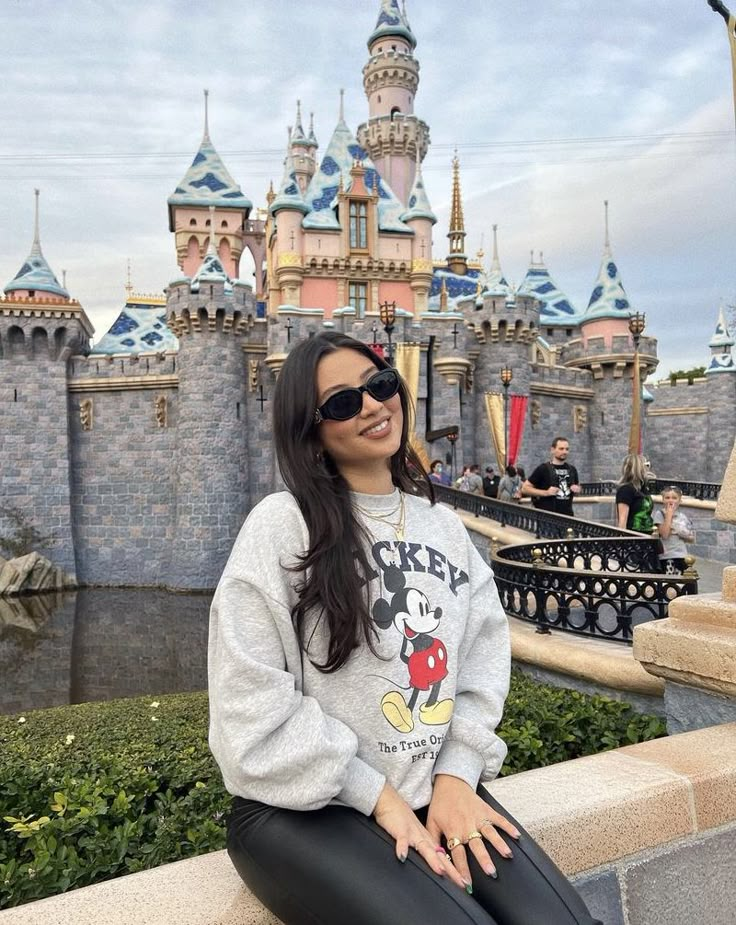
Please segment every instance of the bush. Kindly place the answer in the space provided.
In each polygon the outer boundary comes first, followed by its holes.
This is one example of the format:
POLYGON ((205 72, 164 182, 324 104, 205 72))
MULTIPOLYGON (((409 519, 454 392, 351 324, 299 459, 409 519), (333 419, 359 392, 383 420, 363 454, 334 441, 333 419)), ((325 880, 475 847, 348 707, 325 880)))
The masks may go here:
MULTIPOLYGON (((207 701, 205 692, 86 704, 0 717, 0 817, 6 821, 0 828, 0 909, 224 847, 224 816, 231 802, 207 746, 207 701)), ((510 747, 504 775, 662 735, 665 728, 659 719, 638 715, 627 705, 606 699, 538 685, 515 672, 501 732, 510 747)))

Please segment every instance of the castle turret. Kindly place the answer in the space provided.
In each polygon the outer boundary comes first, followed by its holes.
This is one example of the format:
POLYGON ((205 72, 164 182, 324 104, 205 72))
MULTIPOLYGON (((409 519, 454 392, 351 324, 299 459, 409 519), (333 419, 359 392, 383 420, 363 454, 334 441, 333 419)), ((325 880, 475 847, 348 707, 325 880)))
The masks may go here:
MULTIPOLYGON (((269 203, 269 212, 276 224, 276 235, 272 236, 269 252, 269 277, 272 281, 272 288, 276 296, 274 308, 283 303, 298 307, 301 303, 301 288, 304 275, 303 256, 303 239, 302 220, 309 210, 302 194, 295 167, 293 131, 289 128, 284 174, 279 191, 269 203)), ((304 131, 298 126, 302 137, 304 131)))
POLYGON ((49 547, 38 549, 71 575, 77 574, 71 515, 72 473, 72 444, 69 438, 83 427, 80 397, 76 395, 67 400, 67 376, 70 357, 87 351, 94 330, 82 307, 59 282, 42 252, 39 228, 39 193, 36 189, 34 238, 29 255, 14 278, 4 288, 4 297, 0 299, 0 393, 3 397, 2 426, 2 483, 4 503, 19 510, 36 529, 50 541, 49 547))
POLYGON ((166 320, 180 341, 177 362, 178 383, 175 506, 176 513, 171 568, 165 583, 176 588, 212 588, 218 579, 250 503, 248 454, 245 447, 249 413, 244 338, 256 314, 252 288, 229 278, 218 255, 215 241, 211 239, 205 259, 192 279, 176 278, 167 289, 166 320))
POLYGON ((706 376, 718 373, 736 373, 736 366, 732 352, 732 348, 736 342, 728 329, 722 303, 719 310, 719 315, 714 334, 709 343, 711 354, 710 360, 705 372, 706 376))
POLYGON ((432 282, 433 267, 432 258, 432 226, 438 221, 432 209, 425 188, 420 164, 417 164, 416 176, 409 197, 407 211, 401 215, 401 220, 413 230, 411 285, 414 295, 414 307, 416 312, 425 312, 428 308, 428 297, 432 282))
POLYGON ((598 276, 585 313, 579 321, 580 335, 560 348, 560 363, 566 367, 589 369, 593 375, 595 396, 591 406, 590 440, 596 451, 592 477, 596 479, 617 478, 620 461, 627 449, 633 396, 632 391, 636 355, 638 359, 642 383, 657 366, 657 341, 650 337, 641 337, 637 354, 629 325, 633 310, 624 288, 611 248, 608 227, 608 201, 605 201, 605 235, 603 255, 598 276))
POLYGON ((450 248, 447 260, 449 269, 455 274, 464 275, 467 271, 467 256, 465 252, 465 232, 459 172, 459 161, 456 153, 453 160, 452 200, 449 231, 447 236, 450 242, 450 248))
POLYGON ((493 252, 491 268, 486 277, 485 283, 484 292, 493 295, 502 295, 508 298, 513 297, 512 289, 505 276, 501 267, 499 255, 497 231, 498 227, 495 223, 492 227, 493 233, 493 252))
POLYGON ((205 90, 205 115, 203 139, 191 165, 169 199, 169 230, 174 232, 178 264, 187 276, 193 276, 202 261, 213 233, 218 237, 218 254, 229 276, 234 279, 238 277, 238 267, 244 244, 245 223, 251 212, 252 204, 229 173, 210 139, 208 123, 208 91, 205 90), (215 208, 214 214, 210 214, 210 206, 215 208))
POLYGON ((313 124, 310 123, 310 132, 308 136, 305 132, 302 124, 301 107, 301 102, 297 99, 297 110, 295 124, 290 136, 289 153, 292 160, 294 177, 302 194, 305 193, 316 169, 315 157, 317 144, 313 129, 313 124))
POLYGON ((414 102, 419 82, 419 64, 413 54, 416 43, 404 9, 400 8, 398 0, 381 0, 378 21, 367 42, 371 57, 363 69, 364 90, 369 104, 369 120, 358 128, 357 135, 360 145, 368 151, 378 170, 403 204, 407 204, 415 176, 416 165, 423 160, 429 145, 429 127, 414 115, 414 102))

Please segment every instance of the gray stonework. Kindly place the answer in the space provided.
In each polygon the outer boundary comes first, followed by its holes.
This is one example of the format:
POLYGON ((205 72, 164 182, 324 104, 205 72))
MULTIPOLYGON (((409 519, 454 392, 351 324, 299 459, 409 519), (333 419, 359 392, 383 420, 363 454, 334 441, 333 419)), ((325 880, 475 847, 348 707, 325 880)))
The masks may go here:
POLYGON ((675 841, 636 855, 624 857, 612 864, 579 874, 571 880, 587 904, 592 915, 607 925, 706 925, 733 925, 736 906, 736 880, 733 876, 733 857, 736 850, 736 826, 728 825, 675 841))
POLYGON ((736 699, 694 686, 684 685, 665 679, 664 703, 666 712, 668 733, 672 735, 720 724, 736 722, 736 699))
MULTIPOLYGON (((359 319, 352 310, 340 310, 328 321, 322 311, 284 307, 266 318, 257 318, 251 290, 206 279, 195 293, 183 279, 169 288, 167 314, 179 338, 179 353, 112 356, 90 354, 84 331, 76 318, 0 316, 0 399, 4 421, 0 437, 0 503, 21 507, 41 533, 51 534, 54 544, 46 553, 52 561, 87 584, 189 587, 213 587, 248 509, 265 495, 282 487, 274 455, 271 420, 276 360, 302 339, 321 330, 340 330, 372 343, 374 314, 359 319), (86 401, 92 419, 85 422, 79 406, 86 401)), ((581 479, 617 478, 628 437, 631 402, 632 344, 627 336, 613 337, 617 363, 606 361, 603 339, 590 338, 586 347, 577 328, 559 344, 557 366, 531 362, 538 325, 538 304, 522 297, 511 307, 504 300, 487 296, 462 303, 461 311, 416 319, 400 312, 392 340, 422 344, 416 427, 422 440, 426 429, 428 340, 435 337, 434 359, 469 359, 468 372, 455 377, 433 369, 432 429, 459 425, 456 461, 495 465, 483 396, 488 391, 502 392, 499 374, 505 364, 514 370, 510 393, 530 398, 519 459, 528 473, 548 456, 552 437, 566 436, 581 479), (575 407, 585 410, 576 428, 575 407)), ((652 416, 645 424, 645 448, 659 474, 717 478, 735 425, 734 377, 721 373, 691 387, 658 388, 654 407, 676 407, 683 399, 709 411, 699 416, 652 416), (693 444, 692 422, 708 419, 693 444)), ((698 511, 694 555, 736 562, 735 532, 698 511)), ((428 458, 447 458, 452 446, 444 437, 427 447, 428 458)), ((656 342, 644 337, 642 351, 655 355, 656 342)), ((583 516, 588 509, 580 501, 575 508, 583 516)), ((378 341, 386 339, 379 322, 378 341)))

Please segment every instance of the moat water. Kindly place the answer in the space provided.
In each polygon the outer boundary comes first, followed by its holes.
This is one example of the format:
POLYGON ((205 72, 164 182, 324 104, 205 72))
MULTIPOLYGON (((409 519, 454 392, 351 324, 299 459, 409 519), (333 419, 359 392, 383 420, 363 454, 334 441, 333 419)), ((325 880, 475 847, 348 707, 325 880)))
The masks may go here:
POLYGON ((180 594, 154 589, 82 589, 72 592, 0 600, 0 715, 82 702, 108 700, 115 698, 199 690, 206 688, 208 615, 212 594, 180 594))

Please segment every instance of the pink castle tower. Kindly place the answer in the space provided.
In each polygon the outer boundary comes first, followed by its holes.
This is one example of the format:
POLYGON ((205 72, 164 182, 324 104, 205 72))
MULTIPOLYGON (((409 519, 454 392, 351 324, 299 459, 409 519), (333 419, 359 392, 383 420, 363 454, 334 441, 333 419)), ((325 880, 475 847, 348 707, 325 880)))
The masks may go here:
POLYGON ((369 120, 358 128, 357 137, 360 144, 370 155, 378 171, 406 207, 414 183, 417 163, 423 160, 429 144, 429 127, 414 115, 414 102, 419 82, 419 64, 413 54, 416 42, 407 18, 405 6, 399 7, 398 0, 382 0, 377 24, 367 42, 371 57, 363 69, 364 87, 369 104, 369 120))
POLYGON ((238 278, 238 265, 244 246, 244 233, 251 223, 247 223, 253 204, 244 194, 226 168, 210 139, 208 123, 208 91, 205 90, 205 117, 203 139, 191 165, 173 193, 168 199, 170 231, 174 231, 178 263, 186 276, 193 277, 204 259, 213 231, 218 243, 218 255, 228 276, 232 279, 238 278), (214 217, 210 215, 210 206, 215 208, 214 217))

